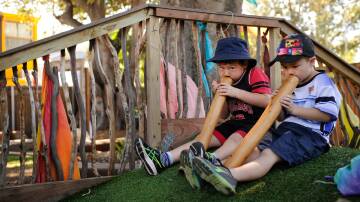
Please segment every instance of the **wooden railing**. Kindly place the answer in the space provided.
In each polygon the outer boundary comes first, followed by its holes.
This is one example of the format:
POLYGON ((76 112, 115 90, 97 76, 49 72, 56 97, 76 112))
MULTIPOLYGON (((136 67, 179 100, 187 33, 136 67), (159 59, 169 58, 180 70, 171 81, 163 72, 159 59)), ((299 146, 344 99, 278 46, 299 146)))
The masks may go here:
MULTIPOLYGON (((188 23, 192 28, 194 44, 199 42, 198 32, 195 21, 206 23, 210 26, 217 27, 214 43, 218 39, 232 34, 227 32, 227 27, 232 26, 236 35, 240 35, 250 42, 250 47, 256 47, 253 55, 270 75, 272 88, 275 89, 281 85, 281 69, 279 64, 272 65, 271 69, 267 69, 266 58, 275 58, 276 49, 283 35, 302 32, 284 19, 276 18, 220 13, 191 9, 144 5, 123 13, 118 14, 26 45, 0 53, 0 71, 31 61, 35 61, 42 57, 55 52, 61 52, 61 58, 64 59, 65 49, 70 53, 71 61, 75 62, 75 48, 77 44, 89 41, 92 47, 89 56, 89 79, 93 82, 92 86, 88 83, 85 101, 88 105, 80 115, 82 118, 87 111, 86 123, 80 118, 82 128, 89 125, 89 120, 94 120, 94 114, 90 117, 90 112, 94 112, 90 102, 94 103, 94 99, 89 92, 94 92, 94 78, 91 72, 95 69, 100 72, 99 76, 102 81, 107 99, 105 103, 107 116, 109 120, 109 130, 110 148, 108 174, 111 175, 115 174, 115 145, 116 139, 114 105, 113 101, 115 93, 121 97, 122 107, 125 113, 125 135, 127 140, 120 170, 124 169, 128 152, 132 150, 132 140, 138 135, 144 137, 147 143, 153 146, 159 146, 165 132, 161 130, 161 126, 174 127, 175 123, 168 119, 161 120, 160 100, 165 98, 160 98, 160 66, 165 65, 165 81, 169 59, 166 52, 168 43, 174 43, 175 49, 174 58, 171 58, 173 65, 181 71, 181 77, 176 70, 177 84, 186 89, 185 51, 189 51, 184 48, 184 34, 190 31, 185 29, 184 23, 188 23), (122 44, 122 50, 126 49, 126 39, 129 30, 136 26, 139 30, 138 43, 130 44, 130 48, 135 50, 135 57, 129 59, 123 50, 123 60, 124 71, 120 73, 118 54, 105 35, 118 29, 122 44), (114 66, 115 84, 110 83, 106 74, 102 73, 101 61, 98 44, 101 39, 110 51, 114 66), (139 64, 141 48, 144 47, 145 42, 145 93, 142 93, 139 77, 139 64), (175 23, 175 32, 162 35, 161 26, 169 26, 175 23), (139 129, 135 128, 135 110, 138 110, 139 129), (174 41, 167 39, 168 35, 174 35, 174 41), (164 55, 165 63, 161 62, 161 55, 164 55), (133 68, 135 73, 131 74, 130 68, 133 68), (269 49, 268 55, 264 49, 269 49), (140 34, 146 32, 145 37, 140 34), (165 39, 160 37, 165 35, 165 39)), ((334 74, 338 82, 347 81, 356 86, 360 86, 360 71, 340 58, 320 44, 314 41, 319 68, 334 74)), ((10 147, 10 132, 8 128, 7 104, 6 88, 2 86, 3 92, 1 99, 2 109, 1 120, 3 124, 0 185, 5 183, 7 155, 10 147)), ((201 75, 204 63, 202 48, 194 47, 194 56, 197 60, 197 74, 193 80, 198 83, 198 96, 205 99, 201 75)), ((82 130, 82 138, 79 145, 79 149, 82 162, 82 178, 86 177, 87 167, 84 133, 82 130)), ((187 103, 177 94, 177 102, 181 105, 178 109, 185 115, 176 115, 177 119, 186 118, 187 103)), ((88 131, 93 133, 91 147, 92 152, 96 151, 95 141, 97 132, 95 127, 88 127, 88 131)), ((25 134, 21 133, 21 154, 24 155, 25 134)), ((189 124, 194 128, 199 127, 199 120, 191 120, 189 124)), ((346 101, 351 102, 359 98, 355 96, 349 96, 346 101)), ((74 139, 78 132, 71 122, 74 139)), ((95 175, 99 175, 95 166, 91 165, 95 175)), ((76 76, 76 64, 72 64, 73 72, 76 76)), ((72 122, 72 112, 67 111, 69 118, 72 122)), ((134 167, 134 162, 129 161, 130 168, 134 167)), ((180 124, 186 124, 186 120, 181 119, 180 124)), ((38 92, 35 91, 35 103, 38 92)), ((80 85, 80 90, 87 87, 80 85)), ((65 100, 69 99, 65 92, 65 100)), ((40 134, 33 130, 32 134, 40 134)), ((74 75, 73 82, 77 82, 74 75)), ((186 99, 186 92, 182 98, 186 99)), ((199 102, 196 107, 200 107, 199 102)), ((358 110, 353 109, 358 114, 358 110)))

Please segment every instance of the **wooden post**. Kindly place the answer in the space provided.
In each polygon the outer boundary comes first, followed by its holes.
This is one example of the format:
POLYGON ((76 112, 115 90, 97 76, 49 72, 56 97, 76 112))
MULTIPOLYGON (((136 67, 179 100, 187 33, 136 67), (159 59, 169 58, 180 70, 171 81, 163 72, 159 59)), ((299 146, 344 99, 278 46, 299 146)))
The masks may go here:
POLYGON ((161 141, 161 134, 160 111, 160 84, 159 80, 160 64, 160 49, 159 22, 159 18, 151 16, 147 21, 146 32, 147 41, 146 50, 146 65, 145 72, 147 104, 146 135, 146 142, 151 146, 159 146, 161 141))
MULTIPOLYGON (((260 67, 261 67, 261 27, 257 27, 257 31, 256 46, 256 54, 257 66, 260 67)), ((264 68, 263 66, 262 68, 264 68)))
MULTIPOLYGON (((269 33, 270 31, 270 41, 269 48, 270 60, 271 60, 276 57, 277 53, 277 48, 279 44, 281 39, 280 36, 280 28, 270 28, 269 33)), ((279 88, 281 84, 281 66, 278 62, 271 66, 270 73, 271 89, 274 90, 279 88)))
POLYGON ((68 47, 68 51, 70 55, 71 69, 71 73, 73 81, 73 86, 74 86, 73 90, 75 93, 76 102, 79 108, 80 121, 81 133, 79 148, 81 159, 82 164, 81 175, 82 179, 87 177, 87 169, 88 165, 87 162, 87 158, 85 150, 86 129, 86 118, 84 101, 81 95, 79 83, 77 76, 76 65, 76 46, 68 47))
POLYGON ((34 96, 32 88, 32 86, 26 63, 24 63, 23 67, 23 71, 24 71, 28 87, 29 92, 29 96, 31 109, 31 126, 33 145, 33 163, 32 178, 31 183, 35 183, 36 178, 37 174, 37 164, 38 156, 37 145, 36 126, 36 117, 34 96))
POLYGON ((85 104, 86 118, 86 122, 87 130, 90 131, 90 107, 91 109, 90 102, 90 77, 89 70, 88 68, 84 68, 84 77, 85 83, 84 81, 85 88, 84 86, 85 92, 85 104))
POLYGON ((199 40, 198 33, 198 28, 195 21, 194 21, 192 25, 193 43, 194 48, 195 52, 196 64, 198 80, 198 92, 196 102, 195 118, 199 118, 200 111, 202 98, 203 85, 202 76, 202 72, 201 55, 200 50, 198 44, 199 40))
POLYGON ((8 104, 6 86, 5 70, 4 70, 0 72, 0 106, 2 114, 3 120, 2 118, 3 126, 3 132, 2 145, 0 159, 0 187, 4 186, 6 181, 6 171, 7 161, 9 150, 10 135, 9 128, 9 123, 8 104))

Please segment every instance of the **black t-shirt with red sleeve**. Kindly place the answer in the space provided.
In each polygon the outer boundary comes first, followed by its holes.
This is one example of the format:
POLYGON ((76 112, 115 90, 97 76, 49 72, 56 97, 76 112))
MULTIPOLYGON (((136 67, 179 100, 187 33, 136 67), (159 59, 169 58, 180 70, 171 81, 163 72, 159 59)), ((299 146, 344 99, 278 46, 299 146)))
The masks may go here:
MULTIPOLYGON (((237 132, 244 137, 248 131, 249 131, 259 118, 263 112, 264 108, 253 106, 247 103, 235 98, 228 97, 226 100, 227 101, 228 109, 231 114, 231 119, 223 123, 216 127, 214 134, 222 143, 233 133, 237 132)), ((269 83, 269 79, 262 69, 255 67, 248 70, 246 70, 245 74, 237 81, 232 85, 235 87, 249 92, 263 94, 271 94, 271 89, 269 83)))

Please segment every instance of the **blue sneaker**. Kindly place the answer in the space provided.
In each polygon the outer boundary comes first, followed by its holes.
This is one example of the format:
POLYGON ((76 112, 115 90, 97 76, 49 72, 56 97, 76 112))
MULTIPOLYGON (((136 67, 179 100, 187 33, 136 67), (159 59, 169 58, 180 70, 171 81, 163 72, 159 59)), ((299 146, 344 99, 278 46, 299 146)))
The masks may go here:
POLYGON ((219 165, 215 165, 211 162, 203 158, 199 157, 195 157, 193 160, 193 167, 196 173, 204 180, 211 184, 220 192, 226 195, 235 194, 236 194, 236 190, 237 180, 232 177, 230 170, 225 167, 219 165))

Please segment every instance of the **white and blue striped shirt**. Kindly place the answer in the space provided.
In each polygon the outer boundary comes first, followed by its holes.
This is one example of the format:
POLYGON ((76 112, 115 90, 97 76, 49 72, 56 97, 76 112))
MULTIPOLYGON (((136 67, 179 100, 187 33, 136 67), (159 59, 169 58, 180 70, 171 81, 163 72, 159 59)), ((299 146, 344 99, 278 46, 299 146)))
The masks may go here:
POLYGON ((293 94, 293 103, 299 106, 306 108, 315 108, 321 111, 330 115, 332 119, 328 122, 324 122, 309 120, 294 116, 291 115, 285 118, 283 122, 291 122, 296 123, 309 128, 316 132, 326 139, 327 142, 329 142, 329 135, 332 131, 335 126, 338 116, 342 97, 339 91, 334 83, 326 74, 322 72, 313 77, 311 80, 301 85, 297 86, 293 94))

